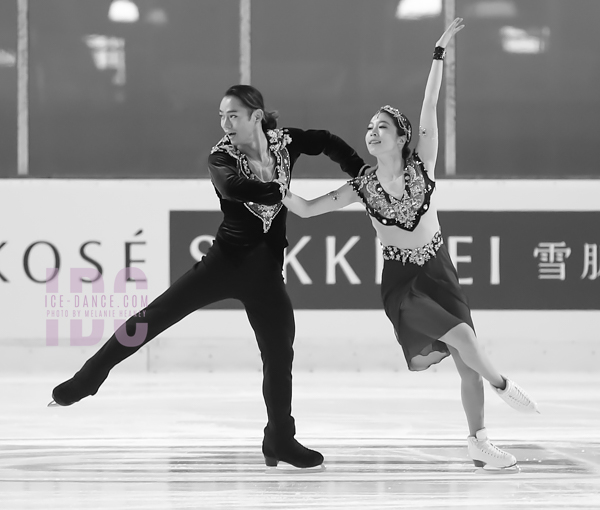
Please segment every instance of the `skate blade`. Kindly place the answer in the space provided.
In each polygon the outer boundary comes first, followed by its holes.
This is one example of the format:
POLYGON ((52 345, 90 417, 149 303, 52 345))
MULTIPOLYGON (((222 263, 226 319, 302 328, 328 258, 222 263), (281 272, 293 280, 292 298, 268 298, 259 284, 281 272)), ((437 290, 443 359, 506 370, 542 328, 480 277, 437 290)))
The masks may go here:
POLYGON ((49 407, 61 407, 60 405, 53 400, 46 406, 49 407))
POLYGON ((524 407, 522 406, 516 407, 509 404, 510 407, 520 413, 525 414, 541 414, 540 410, 538 409, 537 405, 530 406, 524 407))
POLYGON ((270 466, 266 468, 266 473, 295 473, 293 474, 302 473, 318 473, 323 472, 327 469, 324 464, 317 466, 305 468, 299 468, 290 464, 280 461, 278 466, 270 466))
POLYGON ((475 471, 476 474, 495 475, 503 475, 518 474, 521 472, 521 468, 516 464, 512 466, 506 467, 496 467, 490 466, 486 464, 485 466, 481 467, 477 467, 475 471))
POLYGON ((520 411, 526 414, 542 414, 538 408, 536 403, 532 406, 520 411))

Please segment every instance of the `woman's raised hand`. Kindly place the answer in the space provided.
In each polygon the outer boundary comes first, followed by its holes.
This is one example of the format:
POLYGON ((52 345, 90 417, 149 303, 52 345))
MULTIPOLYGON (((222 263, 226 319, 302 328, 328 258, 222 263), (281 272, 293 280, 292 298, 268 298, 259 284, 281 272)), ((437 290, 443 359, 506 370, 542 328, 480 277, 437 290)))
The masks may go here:
POLYGON ((436 45, 445 48, 455 34, 464 28, 464 24, 462 24, 464 18, 456 18, 449 26, 437 42, 436 45))

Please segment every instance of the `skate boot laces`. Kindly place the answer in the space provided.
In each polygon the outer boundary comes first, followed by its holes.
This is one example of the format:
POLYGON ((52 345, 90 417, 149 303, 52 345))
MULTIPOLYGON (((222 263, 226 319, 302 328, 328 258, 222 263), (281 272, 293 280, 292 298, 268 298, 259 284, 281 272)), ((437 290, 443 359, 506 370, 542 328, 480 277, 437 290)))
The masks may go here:
POLYGON ((484 468, 488 463, 490 467, 503 469, 510 468, 516 465, 517 461, 513 455, 507 452, 502 450, 493 444, 487 437, 485 430, 479 430, 476 435, 468 438, 469 453, 475 466, 484 468))
POLYGON ((506 386, 504 390, 502 390, 496 387, 493 387, 500 397, 510 406, 522 412, 534 413, 539 413, 537 405, 521 387, 509 379, 505 378, 506 386))

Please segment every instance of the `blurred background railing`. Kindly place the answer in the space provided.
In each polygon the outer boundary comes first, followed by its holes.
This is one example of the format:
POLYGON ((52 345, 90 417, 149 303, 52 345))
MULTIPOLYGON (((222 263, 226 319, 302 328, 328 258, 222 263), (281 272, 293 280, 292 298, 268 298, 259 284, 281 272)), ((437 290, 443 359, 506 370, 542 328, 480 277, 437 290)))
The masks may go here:
MULTIPOLYGON (((249 60, 244 63, 251 82, 264 93, 268 109, 279 109, 281 126, 326 128, 342 136, 364 156, 363 127, 379 105, 389 103, 401 108, 416 126, 433 47, 444 26, 443 0, 132 0, 3 0, 0 5, 0 178, 17 177, 18 11, 25 4, 28 9, 28 177, 124 178, 204 178, 206 156, 221 134, 216 109, 224 91, 242 79, 240 32, 243 4, 249 7, 249 60)), ((596 153, 600 138, 597 120, 600 104, 596 30, 600 12, 598 0, 454 0, 456 15, 464 17, 467 27, 456 39, 456 176, 460 178, 577 178, 600 176, 596 153)), ((297 165, 297 177, 339 177, 339 171, 319 158, 308 158, 297 165)), ((439 107, 440 126, 444 126, 444 98, 439 107)), ((441 146, 439 164, 443 176, 445 147, 441 146)))

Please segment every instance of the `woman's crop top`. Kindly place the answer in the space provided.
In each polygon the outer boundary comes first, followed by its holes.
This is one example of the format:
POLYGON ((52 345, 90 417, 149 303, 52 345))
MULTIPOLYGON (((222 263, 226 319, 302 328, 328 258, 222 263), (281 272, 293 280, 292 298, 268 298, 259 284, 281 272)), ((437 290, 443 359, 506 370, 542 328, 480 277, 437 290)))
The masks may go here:
POLYGON ((388 226, 396 226, 407 231, 414 231, 423 215, 429 210, 430 198, 435 188, 435 182, 430 179, 422 161, 415 151, 406 162, 404 173, 404 193, 401 198, 397 198, 387 193, 383 188, 376 175, 376 168, 368 168, 366 172, 351 180, 349 182, 362 200, 369 214, 382 224, 388 226))

